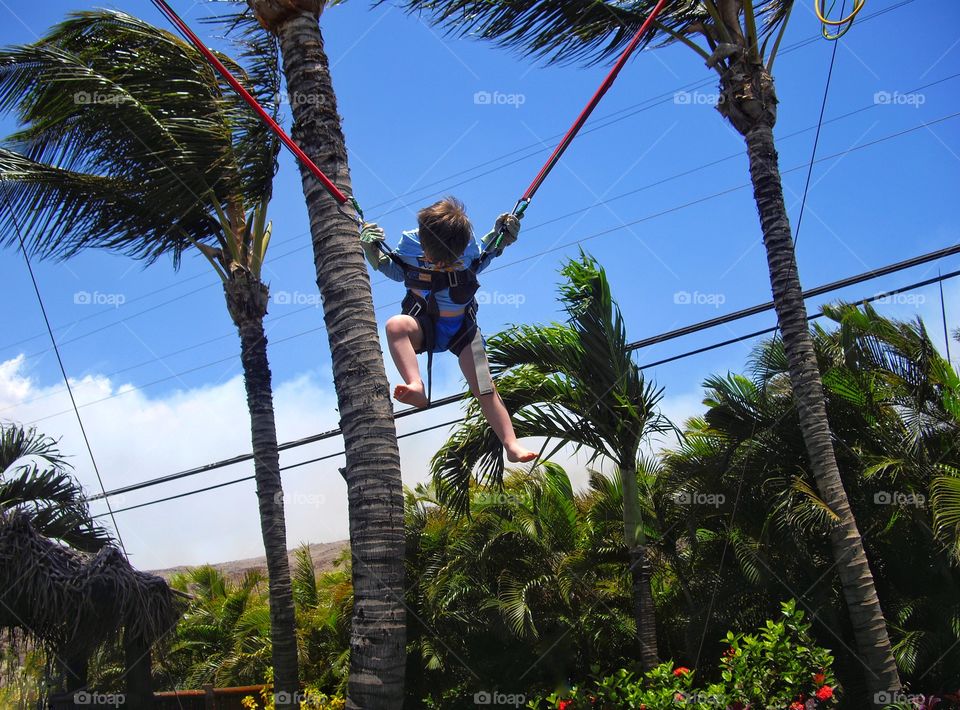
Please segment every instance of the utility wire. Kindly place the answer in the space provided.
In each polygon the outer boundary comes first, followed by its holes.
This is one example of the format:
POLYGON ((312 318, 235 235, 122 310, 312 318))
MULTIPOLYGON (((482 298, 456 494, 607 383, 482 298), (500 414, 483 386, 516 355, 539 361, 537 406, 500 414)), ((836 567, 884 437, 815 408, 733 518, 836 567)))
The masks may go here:
MULTIPOLYGON (((821 130, 834 67, 839 41, 839 37, 833 43, 830 61, 823 94, 819 116, 803 192, 799 214, 793 240, 795 249, 799 238, 807 198, 821 130)), ((840 16, 844 16, 846 0, 843 0, 840 16)))
MULTIPOLYGON (((647 221, 697 205, 751 186, 751 182, 747 182, 637 219, 551 248, 504 264, 486 269, 485 273, 489 274, 572 246, 578 246, 584 242, 616 232, 625 227, 632 227, 647 221)), ((81 407, 86 407, 101 403, 118 397, 210 367, 235 360, 235 356, 231 355, 153 380, 140 386, 136 390, 130 389, 115 393, 99 399, 84 403, 81 407)), ((960 117, 960 111, 953 114, 929 121, 855 147, 817 159, 817 163, 831 160, 867 148, 944 121, 960 117)), ((274 341, 275 345, 325 330, 325 326, 321 325, 274 341)), ((31 425, 72 411, 63 410, 31 421, 31 425)), ((804 168, 808 165, 805 163, 780 172, 784 175, 804 168)), ((377 307, 376 311, 383 310, 399 303, 399 300, 377 307)), ((50 393, 18 404, 20 406, 54 394, 50 393)), ((181 352, 190 348, 186 348, 172 354, 181 352)))
MULTIPOLYGON (((960 244, 876 269, 804 292, 803 297, 807 299, 960 253, 960 244)), ((628 344, 627 350, 632 351, 745 318, 774 309, 773 301, 717 318, 706 321, 628 344)), ((176 473, 130 485, 90 497, 88 501, 98 500, 109 496, 118 495, 204 473, 231 465, 251 460, 253 454, 243 454, 176 473)), ((684 353, 664 360, 646 364, 641 368, 650 368, 731 344, 775 330, 772 328, 684 353)), ((285 451, 339 436, 341 432, 340 427, 280 444, 277 451, 285 451)), ((425 408, 409 408, 395 413, 394 418, 398 419, 465 400, 465 394, 457 394, 436 400, 425 408)), ((857 302, 870 302, 889 295, 935 283, 937 278, 908 285, 900 290, 863 299, 857 302)), ((945 279, 954 277, 958 272, 951 272, 939 278, 945 279)))
MULTIPOLYGON (((548 150, 540 143, 532 143, 439 179, 385 201, 366 207, 367 212, 374 212, 379 208, 394 203, 397 199, 411 196, 427 188, 441 184, 446 185, 445 190, 476 180, 496 171, 489 170, 452 185, 448 184, 449 180, 477 169, 510 158, 508 162, 502 164, 496 170, 504 168, 548 150), (526 151, 533 148, 538 149, 517 159, 517 152, 526 151)), ((667 103, 679 92, 704 87, 713 83, 714 79, 710 78, 687 83, 673 90, 613 112, 588 123, 601 123, 583 131, 581 135, 595 132, 659 105, 667 103), (622 113, 617 119, 602 123, 622 113)), ((141 300, 187 281, 202 277, 206 274, 198 274, 159 288, 134 298, 130 302, 141 300)), ((918 0, 906 0, 866 16, 860 20, 861 24, 866 21, 913 3, 918 0)), ((819 40, 819 35, 797 42, 783 49, 779 54, 784 55, 802 48, 819 40)), ((106 309, 56 327, 55 331, 67 328, 85 320, 107 314, 111 311, 106 309)), ((0 349, 6 349, 41 337, 46 334, 42 333, 0 346, 0 349)), ((160 305, 165 305, 189 296, 201 290, 211 287, 212 283, 167 301, 160 305)), ((308 233, 304 232, 276 242, 276 246, 293 242, 308 233)), ((302 250, 303 246, 273 257, 273 261, 302 250)), ((409 203, 405 203, 380 215, 387 215, 409 207, 409 203)), ((955 75, 909 91, 914 92, 958 76, 955 75)), ((136 317, 149 311, 145 310, 114 322, 110 325, 118 324, 130 318, 136 317)), ((805 129, 795 133, 780 137, 781 141, 809 130, 805 129)), ((548 142, 561 137, 562 133, 546 138, 548 142)), ((439 194, 439 192, 432 192, 417 199, 439 194)), ((847 114, 827 122, 843 118, 853 114, 847 114)), ((710 163, 702 167, 708 167, 716 163, 710 163)), ((863 109, 874 108, 873 104, 863 109)), ((528 231, 536 227, 527 227, 528 231)), ((86 334, 77 337, 83 338, 86 334)))
MULTIPOLYGON (((1 190, 12 220, 33 287, 56 357, 63 378, 75 413, 78 424, 104 499, 107 498, 105 487, 80 414, 73 393, 47 313, 29 257, 19 223, 11 206, 6 186, 2 186, 1 190)), ((108 511, 124 556, 129 560, 129 556, 126 549, 110 503, 106 500, 108 511)))
MULTIPOLYGON (((641 370, 647 369, 729 345, 753 339, 759 336, 777 332, 780 326, 773 326, 718 343, 640 366, 641 370)), ((119 509, 113 512, 120 513, 221 488, 254 479, 252 475, 205 487, 119 509)), ((869 303, 960 276, 960 270, 954 271, 863 299, 856 303, 869 303)), ((197 469, 112 491, 105 495, 110 496, 139 489, 202 472, 197 469)), ((463 422, 465 418, 458 418, 444 423, 433 425, 399 435, 398 439, 406 438, 463 422)), ((342 450, 330 454, 281 467, 282 471, 341 456, 346 452, 342 450)), ((820 312, 807 317, 807 321, 814 321, 825 316, 820 312)), ((248 460, 253 457, 249 455, 228 460, 232 463, 248 460)), ((323 438, 328 438, 341 432, 337 429, 324 433, 323 438)), ((210 464, 201 470, 211 470, 222 466, 210 464)), ((398 416, 424 410, 403 410, 398 416)), ((107 515, 107 513, 91 516, 95 519, 107 515)), ((97 500, 104 496, 96 496, 87 500, 97 500)), ((453 399, 453 402, 463 398, 463 394, 453 399)), ((228 465, 225 461, 217 463, 228 465)), ((435 406, 443 406, 438 402, 435 406)), ((285 448, 292 448, 289 444, 285 448)))

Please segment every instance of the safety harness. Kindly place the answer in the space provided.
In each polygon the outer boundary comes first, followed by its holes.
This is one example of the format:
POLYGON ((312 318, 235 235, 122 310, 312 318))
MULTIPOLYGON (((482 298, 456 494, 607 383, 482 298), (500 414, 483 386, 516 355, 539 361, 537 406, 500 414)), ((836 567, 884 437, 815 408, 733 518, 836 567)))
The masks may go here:
MULTIPOLYGON (((424 336, 424 345, 419 352, 428 351, 428 402, 431 375, 432 355, 437 322, 442 315, 438 309, 435 296, 438 290, 449 288, 453 301, 464 304, 464 322, 447 349, 458 354, 469 341, 473 350, 480 395, 494 391, 489 368, 476 320, 476 303, 474 296, 478 288, 476 276, 486 260, 501 253, 502 230, 467 269, 448 272, 409 265, 379 242, 380 249, 403 270, 408 291, 403 303, 403 313, 418 319, 424 336)), ((363 214, 355 198, 342 192, 283 130, 271 116, 202 42, 168 4, 167 0, 151 0, 202 54, 281 141, 316 178, 337 203, 340 212, 357 223, 362 230, 363 214), (349 204, 357 214, 351 215, 342 208, 349 204)), ((562 139, 518 202, 512 213, 519 217, 606 92, 610 88, 623 67, 669 0, 659 0, 630 41, 594 95, 562 139)), ((866 0, 855 0, 854 13, 840 21, 827 21, 820 10, 822 0, 815 0, 818 14, 825 24, 840 25, 851 21, 866 0)))
POLYGON ((427 352, 427 401, 431 402, 432 388, 432 360, 435 349, 437 325, 440 318, 447 315, 440 311, 436 296, 441 290, 447 290, 453 303, 463 306, 462 319, 460 326, 448 343, 446 349, 459 357, 465 347, 471 347, 478 386, 478 395, 485 395, 493 392, 493 381, 476 317, 477 307, 475 295, 479 287, 477 273, 485 262, 497 254, 500 250, 484 252, 465 269, 457 270, 439 270, 409 264, 389 249, 381 242, 377 242, 381 252, 402 269, 407 292, 401 304, 401 313, 413 317, 419 325, 423 338, 417 353, 427 352))

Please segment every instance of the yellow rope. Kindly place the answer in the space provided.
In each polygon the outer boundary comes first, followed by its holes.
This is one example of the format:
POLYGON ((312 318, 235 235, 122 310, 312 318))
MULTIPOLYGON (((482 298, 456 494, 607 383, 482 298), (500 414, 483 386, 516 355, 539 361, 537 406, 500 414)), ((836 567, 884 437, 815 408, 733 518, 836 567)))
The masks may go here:
POLYGON ((830 12, 823 9, 824 0, 814 0, 814 9, 817 16, 823 25, 822 31, 823 37, 829 40, 836 40, 843 36, 852 26, 854 20, 865 4, 867 0, 854 0, 854 6, 850 14, 844 18, 839 20, 830 20, 826 16, 830 12), (835 33, 831 34, 827 29, 830 27, 843 27, 835 33))

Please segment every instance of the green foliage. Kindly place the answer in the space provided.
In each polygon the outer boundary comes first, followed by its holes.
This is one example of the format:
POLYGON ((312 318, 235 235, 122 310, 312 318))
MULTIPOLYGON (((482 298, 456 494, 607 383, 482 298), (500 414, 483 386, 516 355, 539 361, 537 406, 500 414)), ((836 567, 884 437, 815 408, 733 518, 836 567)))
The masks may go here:
MULTIPOLYGON (((197 688, 208 682, 220 686, 245 685, 272 682, 269 606, 265 576, 259 570, 249 571, 235 583, 212 566, 202 566, 174 576, 170 585, 193 596, 190 606, 165 647, 158 652, 155 675, 168 689, 197 688)), ((337 560, 338 568, 316 576, 308 546, 302 546, 296 553, 292 578, 297 627, 297 640, 301 672, 316 697, 325 694, 335 698, 345 690, 348 672, 350 618, 352 609, 352 590, 347 556, 337 560)))
POLYGON ((57 441, 33 428, 24 428, 16 424, 0 422, 0 514, 16 512, 28 515, 34 528, 41 534, 83 551, 95 552, 111 541, 110 533, 92 521, 84 491, 72 472, 72 468, 59 449, 57 441))
POLYGON ((528 702, 528 708, 558 708, 562 710, 622 710, 626 709, 667 710, 679 707, 699 708, 703 710, 722 708, 778 708, 794 710, 835 707, 838 700, 831 668, 834 659, 827 650, 813 646, 809 633, 809 625, 803 621, 803 612, 797 609, 794 600, 782 604, 782 618, 778 621, 768 620, 753 636, 727 632, 728 649, 719 661, 720 681, 700 687, 694 685, 695 673, 684 667, 675 667, 672 662, 664 663, 640 676, 624 669, 590 682, 528 702))
MULTIPOLYGON (((258 273, 270 234, 264 217, 275 171, 279 141, 190 44, 131 15, 113 10, 75 12, 36 43, 0 51, 0 112, 14 112, 20 127, 0 148, 0 172, 11 209, 0 212, 1 243, 16 244, 15 217, 31 252, 64 259, 90 247, 105 248, 151 262, 169 253, 177 265, 184 251, 196 244, 223 277, 229 276, 229 261, 258 273)), ((276 53, 242 51, 243 64, 221 53, 217 57, 275 113, 277 90, 276 53)), ((237 31, 242 48, 250 47, 252 34, 237 31)))

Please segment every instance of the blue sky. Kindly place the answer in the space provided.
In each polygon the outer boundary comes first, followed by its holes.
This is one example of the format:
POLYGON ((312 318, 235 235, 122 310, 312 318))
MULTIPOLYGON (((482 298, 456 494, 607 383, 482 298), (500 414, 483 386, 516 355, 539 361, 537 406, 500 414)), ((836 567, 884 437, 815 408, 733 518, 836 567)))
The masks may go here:
MULTIPOLYGON (((542 322, 560 317, 555 299, 558 268, 582 246, 606 267, 633 340, 769 300, 770 287, 742 141, 714 110, 716 83, 694 52, 670 46, 635 56, 534 200, 519 239, 481 279, 488 302, 480 311, 481 326, 491 333, 512 322, 542 322)), ((380 222, 392 240, 414 225, 416 209, 447 193, 463 199, 479 233, 513 204, 607 71, 607 66, 544 66, 477 40, 447 36, 393 5, 350 2, 328 9, 321 20, 350 155, 354 191, 370 219, 380 222)), ((893 10, 857 24, 838 48, 818 154, 797 247, 801 278, 808 288, 958 242, 956 199, 960 178, 960 117, 938 120, 960 111, 960 8, 954 0, 870 0, 863 14, 893 10)), ((33 264, 107 489, 249 451, 236 333, 226 312, 218 280, 202 258, 187 258, 178 273, 164 259, 150 267, 106 253, 86 253, 66 263, 33 264)), ((315 284, 307 219, 296 165, 284 153, 271 207, 274 235, 266 273, 274 298, 267 321, 281 441, 336 426, 328 350, 315 284)), ((18 420, 62 439, 85 486, 97 488, 21 256, 10 249, 0 263, 0 283, 9 302, 0 331, 0 418, 18 420)), ((138 565, 152 566, 253 556, 260 550, 250 483, 118 515, 121 532, 138 565), (170 529, 174 516, 192 523, 170 529)), ((833 44, 819 39, 811 2, 798 3, 774 72, 780 101, 777 134, 787 205, 795 227, 833 44)), ((291 543, 346 537, 346 498, 334 460, 285 473, 291 543)), ((741 369, 751 344, 741 344, 665 365, 648 373, 665 389, 664 411, 679 420, 698 411, 700 384, 709 373, 741 369)), ((0 0, 0 45, 33 42, 79 3, 61 0, 35 4, 0 0)), ((646 363, 774 324, 771 313, 640 351, 638 359, 646 363)), ((942 344, 939 291, 929 287, 879 308, 901 318, 923 317, 942 344)), ((852 288, 834 297, 861 298, 958 268, 960 256, 852 288)), ((117 504, 129 505, 250 474, 242 465, 128 496, 117 504)), ((402 443, 405 483, 424 480, 427 459, 444 435, 441 431, 402 443)), ((374 274, 374 296, 381 325, 398 307, 400 286, 374 274)), ((460 376, 451 357, 435 363, 435 396, 460 391, 460 376)), ((285 453, 285 465, 336 451, 339 441, 285 453)), ((147 0, 108 4, 166 26, 147 0)), ((400 432, 453 418, 451 409, 402 420, 400 432)), ((948 323, 960 325, 959 284, 945 284, 948 323)), ((202 33, 203 3, 175 2, 176 9, 202 33)), ((0 130, 10 133, 15 125, 3 115, 0 130)))

